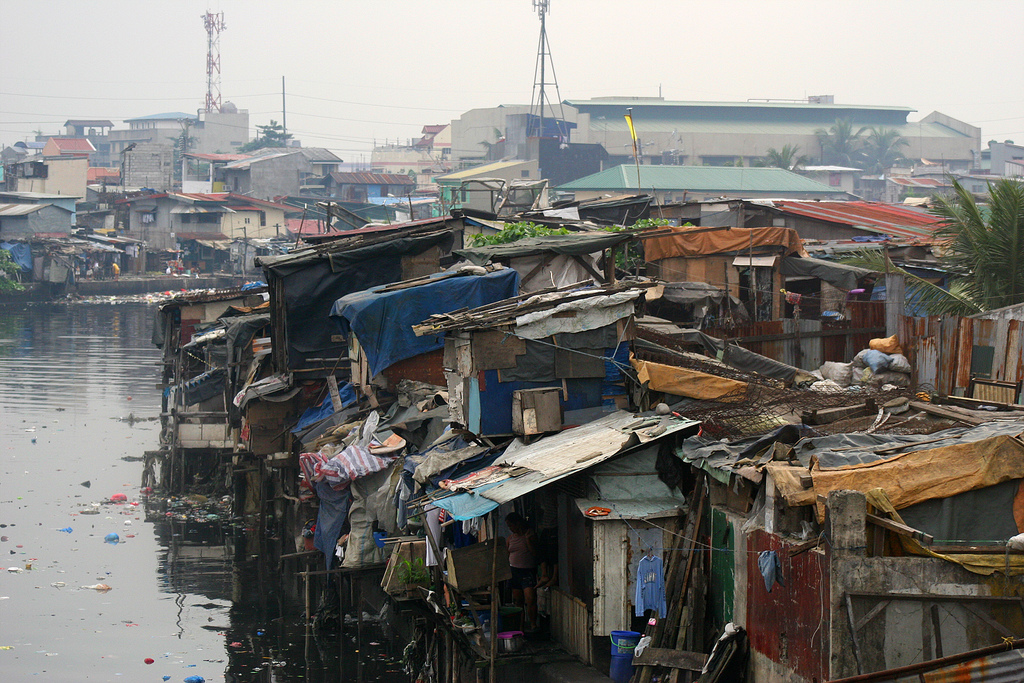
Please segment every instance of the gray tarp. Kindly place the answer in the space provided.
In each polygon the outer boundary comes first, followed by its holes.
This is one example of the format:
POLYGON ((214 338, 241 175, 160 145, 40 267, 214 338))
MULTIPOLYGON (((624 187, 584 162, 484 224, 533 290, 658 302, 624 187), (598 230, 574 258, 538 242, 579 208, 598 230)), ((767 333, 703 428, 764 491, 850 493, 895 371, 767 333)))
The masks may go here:
POLYGON ((857 280, 873 273, 870 270, 840 263, 814 258, 783 257, 781 267, 781 273, 786 276, 801 276, 818 278, 840 289, 848 291, 857 288, 857 280))
POLYGON ((599 252, 633 238, 634 234, 630 232, 595 232, 525 238, 506 244, 492 245, 454 250, 455 254, 477 265, 483 265, 494 259, 523 257, 544 254, 584 255, 599 252))

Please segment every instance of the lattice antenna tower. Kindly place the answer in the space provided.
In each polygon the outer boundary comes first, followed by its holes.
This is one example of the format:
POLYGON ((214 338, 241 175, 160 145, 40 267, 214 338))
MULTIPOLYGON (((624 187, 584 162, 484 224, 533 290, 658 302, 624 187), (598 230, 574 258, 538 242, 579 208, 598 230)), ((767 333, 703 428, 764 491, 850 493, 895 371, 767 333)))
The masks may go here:
POLYGON ((207 90, 204 111, 209 112, 220 112, 222 104, 221 95, 221 69, 220 46, 220 33, 226 29, 223 12, 216 13, 208 12, 203 17, 205 29, 208 35, 207 74, 207 90))
MULTIPOLYGON (((530 116, 527 133, 528 137, 543 136, 545 106, 553 112, 553 108, 547 95, 546 86, 550 85, 554 87, 559 111, 558 119, 564 123, 565 118, 549 44, 546 31, 546 16, 550 9, 550 0, 533 0, 533 8, 537 11, 541 24, 535 69, 534 85, 531 99, 530 116), (550 68, 551 82, 547 81, 547 72, 550 68)), ((565 133, 559 123, 559 137, 565 137, 565 133)))

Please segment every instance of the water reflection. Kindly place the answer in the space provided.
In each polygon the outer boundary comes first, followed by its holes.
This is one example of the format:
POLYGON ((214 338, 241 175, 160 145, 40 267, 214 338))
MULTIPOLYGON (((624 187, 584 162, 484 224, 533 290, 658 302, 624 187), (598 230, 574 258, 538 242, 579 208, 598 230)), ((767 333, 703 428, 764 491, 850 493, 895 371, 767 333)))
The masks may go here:
POLYGON ((13 649, 0 651, 2 680, 90 681, 179 680, 198 673, 208 681, 279 683, 401 680, 400 647, 386 640, 377 624, 367 618, 361 628, 351 614, 343 630, 307 634, 301 602, 286 594, 277 568, 261 564, 246 527, 221 510, 203 508, 201 519, 180 518, 166 500, 147 500, 138 492, 143 465, 135 459, 158 446, 160 352, 150 344, 152 305, 77 305, 0 307, 0 523, 9 542, 0 543, 7 566, 33 564, 32 571, 0 574, 1 615, 0 644, 13 649), (120 492, 144 505, 101 506, 99 514, 81 515, 84 507, 120 492), (101 595, 78 586, 106 583, 113 589, 101 595), (113 546, 101 541, 110 532, 118 532, 124 542, 113 546))

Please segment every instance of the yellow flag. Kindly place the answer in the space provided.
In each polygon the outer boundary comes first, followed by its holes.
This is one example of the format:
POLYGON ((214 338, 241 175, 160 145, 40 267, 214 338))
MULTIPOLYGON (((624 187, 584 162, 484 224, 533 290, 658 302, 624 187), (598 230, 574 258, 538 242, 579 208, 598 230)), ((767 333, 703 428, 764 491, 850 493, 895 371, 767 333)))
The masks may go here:
POLYGON ((635 143, 637 141, 637 137, 634 126, 631 114, 627 113, 625 117, 632 139, 635 143))

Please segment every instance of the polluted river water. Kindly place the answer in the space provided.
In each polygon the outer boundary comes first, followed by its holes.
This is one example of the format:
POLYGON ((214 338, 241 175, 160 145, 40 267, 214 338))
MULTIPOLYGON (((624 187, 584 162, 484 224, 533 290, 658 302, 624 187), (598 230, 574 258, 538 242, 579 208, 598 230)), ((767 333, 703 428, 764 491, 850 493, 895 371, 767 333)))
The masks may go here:
POLYGON ((386 641, 375 627, 364 630, 365 642, 355 642, 355 628, 334 634, 308 634, 300 608, 281 597, 278 579, 245 552, 245 521, 225 519, 220 536, 204 544, 187 543, 157 502, 140 491, 144 451, 158 449, 160 401, 160 351, 150 343, 154 305, 71 304, 0 308, 0 673, 4 681, 223 681, 227 682, 401 680, 400 646, 386 641))

